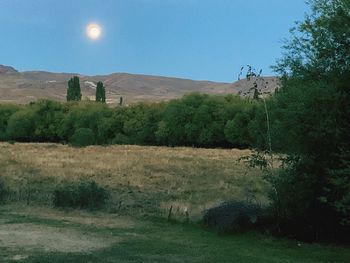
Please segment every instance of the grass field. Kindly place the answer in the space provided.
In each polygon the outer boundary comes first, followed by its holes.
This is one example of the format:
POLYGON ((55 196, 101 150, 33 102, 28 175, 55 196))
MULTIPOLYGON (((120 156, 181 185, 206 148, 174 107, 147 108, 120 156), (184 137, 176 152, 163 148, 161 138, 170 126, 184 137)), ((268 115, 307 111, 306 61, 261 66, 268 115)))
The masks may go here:
POLYGON ((126 146, 74 148, 62 145, 50 144, 16 144, 0 143, 0 175, 11 190, 11 194, 6 203, 0 206, 0 262, 208 262, 350 262, 350 248, 307 244, 289 240, 276 239, 266 235, 252 233, 243 235, 225 236, 206 230, 197 223, 201 216, 202 211, 225 200, 243 200, 253 195, 260 203, 267 203, 266 193, 269 187, 260 177, 259 171, 250 169, 237 161, 241 156, 248 155, 250 151, 230 150, 126 146), (51 207, 53 189, 61 184, 88 178, 107 188, 112 195, 105 210, 92 212, 77 210, 58 210, 51 207), (171 205, 176 222, 168 222, 166 218, 171 205), (190 223, 184 223, 186 210, 190 218, 190 223))
POLYGON ((12 145, 4 143, 0 145, 0 166, 2 176, 14 191, 13 199, 38 204, 50 204, 52 191, 58 185, 68 182, 77 181, 83 178, 90 179, 107 188, 112 194, 112 199, 108 209, 135 215, 167 213, 171 205, 176 216, 181 216, 186 209, 192 219, 199 219, 203 210, 228 199, 243 200, 249 195, 253 195, 262 202, 266 202, 266 185, 261 178, 258 171, 250 170, 241 163, 237 161, 239 157, 249 154, 250 151, 155 147, 126 146, 74 148, 62 145, 50 144, 18 144, 12 145))

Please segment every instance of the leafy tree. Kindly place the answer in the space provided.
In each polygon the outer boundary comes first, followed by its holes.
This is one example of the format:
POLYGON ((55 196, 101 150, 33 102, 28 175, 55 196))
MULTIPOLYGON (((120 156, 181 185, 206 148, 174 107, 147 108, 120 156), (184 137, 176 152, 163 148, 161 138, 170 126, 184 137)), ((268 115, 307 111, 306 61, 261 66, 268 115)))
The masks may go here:
POLYGON ((237 113, 234 118, 226 123, 224 133, 225 131, 225 138, 236 147, 247 147, 251 146, 252 142, 252 139, 250 138, 249 125, 252 119, 252 116, 248 113, 250 112, 243 111, 238 113, 237 113))
POLYGON ((130 140, 126 135, 119 133, 117 133, 112 141, 112 144, 123 145, 130 144, 130 140))
POLYGON ((275 69, 282 74, 282 88, 276 95, 276 109, 279 120, 273 124, 275 130, 278 130, 285 135, 279 138, 284 151, 289 154, 289 166, 277 180, 282 191, 286 190, 290 196, 284 198, 286 203, 284 212, 286 222, 294 222, 298 227, 295 231, 303 232, 313 236, 328 238, 337 238, 345 236, 350 227, 350 166, 350 137, 349 133, 350 123, 350 106, 349 101, 350 95, 350 0, 314 0, 309 2, 311 6, 311 12, 303 22, 298 23, 292 32, 292 38, 285 46, 285 54, 275 69), (294 191, 288 190, 292 184, 294 191))
MULTIPOLYGON (((66 113, 62 122, 60 126, 59 134, 62 139, 69 141, 71 137, 77 129, 82 128, 90 128, 96 136, 99 132, 100 123, 105 122, 105 118, 111 116, 111 111, 106 104, 94 103, 86 101, 74 104, 71 104, 66 113)), ((107 139, 99 137, 99 143, 106 143, 107 139)))
POLYGON ((123 133, 129 137, 129 142, 135 144, 147 145, 151 144, 155 144, 156 140, 155 135, 158 124, 161 118, 162 105, 152 104, 139 104, 134 106, 128 107, 125 111, 128 117, 124 120, 123 127, 123 133))
POLYGON ((80 128, 76 130, 70 140, 70 142, 73 146, 78 147, 83 147, 87 146, 92 145, 95 143, 95 135, 93 131, 91 129, 87 128, 80 128))
POLYGON ((96 100, 97 102, 101 102, 105 103, 106 101, 105 87, 104 86, 102 82, 101 81, 97 83, 96 90, 96 100))
POLYGON ((65 106, 58 102, 51 101, 47 100, 41 100, 41 101, 34 103, 30 106, 33 110, 35 115, 35 123, 34 140, 41 142, 59 142, 61 138, 60 139, 59 133, 59 129, 64 117, 65 106))
POLYGON ((18 111, 20 107, 16 105, 0 105, 0 141, 9 139, 8 138, 8 135, 6 131, 7 130, 8 122, 9 118, 17 111, 18 111))
POLYGON ((81 91, 79 77, 75 76, 68 81, 67 97, 67 101, 80 101, 82 96, 81 91))
POLYGON ((7 133, 10 139, 23 142, 29 142, 34 140, 35 128, 35 116, 36 118, 35 112, 31 109, 25 108, 19 111, 18 111, 11 116, 8 121, 7 129, 7 133))
MULTIPOLYGON (((0 112, 5 113, 0 116, 0 134, 1 138, 39 142, 69 142, 76 131, 81 128, 91 129, 95 137, 95 144, 109 144, 118 141, 118 137, 126 136, 124 141, 131 144, 152 145, 192 146, 209 147, 226 147, 231 145, 224 132, 227 121, 234 119, 235 115, 246 110, 252 105, 250 101, 231 95, 225 97, 202 95, 197 93, 187 95, 180 99, 162 103, 150 104, 142 103, 125 107, 108 108, 106 104, 94 103, 88 101, 80 102, 71 102, 64 104, 46 100, 35 102, 25 106, 9 108, 0 105, 0 112), (24 112, 20 113, 29 117, 23 125, 31 124, 29 132, 26 127, 20 137, 14 127, 20 127, 19 118, 14 118, 9 129, 8 122, 17 109, 24 112), (9 138, 9 131, 13 137, 9 138)), ((254 120, 254 111, 250 111, 254 120)), ((250 126, 245 128, 249 130, 250 126)))

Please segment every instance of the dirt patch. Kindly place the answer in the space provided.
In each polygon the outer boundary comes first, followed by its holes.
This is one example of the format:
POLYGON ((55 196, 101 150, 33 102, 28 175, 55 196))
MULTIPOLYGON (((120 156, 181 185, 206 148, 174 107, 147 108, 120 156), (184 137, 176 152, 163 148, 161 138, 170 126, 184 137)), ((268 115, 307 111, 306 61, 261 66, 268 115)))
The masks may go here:
MULTIPOLYGON (((66 221, 70 223, 75 223, 87 226, 92 226, 100 228, 113 228, 132 229, 138 226, 142 225, 142 223, 133 219, 129 217, 124 216, 120 216, 116 214, 108 214, 101 212, 89 212, 82 210, 62 211, 49 208, 41 207, 25 206, 7 206, 11 210, 11 214, 15 216, 23 216, 23 215, 41 218, 41 219, 45 219, 61 221, 66 221), (14 211, 15 207, 16 207, 16 211, 14 211)), ((2 220, 0 219, 0 225, 2 220)))
POLYGON ((86 233, 83 233, 73 229, 65 229, 48 226, 42 226, 34 224, 2 224, 0 227, 0 247, 12 250, 20 249, 27 252, 34 251, 52 252, 71 253, 85 253, 105 248, 118 241, 114 238, 105 238, 86 233))

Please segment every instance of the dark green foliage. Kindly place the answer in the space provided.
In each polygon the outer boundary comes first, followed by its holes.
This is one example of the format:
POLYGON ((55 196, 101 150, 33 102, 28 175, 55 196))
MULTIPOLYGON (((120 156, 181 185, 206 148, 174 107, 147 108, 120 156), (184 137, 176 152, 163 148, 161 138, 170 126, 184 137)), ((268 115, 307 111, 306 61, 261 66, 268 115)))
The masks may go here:
POLYGON ((241 111, 243 112, 238 112, 232 120, 230 120, 226 123, 224 133, 225 131, 225 138, 231 143, 236 146, 241 147, 247 147, 252 144, 251 132, 249 130, 249 126, 252 121, 254 117, 251 111, 241 111))
POLYGON ((75 147, 83 147, 95 144, 95 135, 93 131, 91 129, 87 128, 80 128, 75 131, 70 140, 71 145, 75 147))
POLYGON ((9 118, 17 111, 19 110, 19 107, 15 105, 8 105, 4 104, 6 105, 0 105, 0 141, 4 141, 9 139, 9 137, 6 131, 7 130, 8 122, 9 118))
POLYGON ((272 125, 277 143, 282 151, 289 154, 285 170, 275 176, 275 184, 279 194, 279 199, 281 226, 285 225, 284 231, 294 235, 313 240, 318 239, 339 240, 350 237, 350 177, 349 173, 350 167, 350 140, 349 136, 350 118, 349 90, 350 70, 349 58, 350 50, 350 2, 346 0, 331 1, 327 0, 314 0, 310 2, 312 9, 311 14, 295 28, 291 41, 287 43, 285 55, 276 69, 283 74, 282 87, 276 95, 275 106, 272 110, 275 117, 272 125))
POLYGON ((102 187, 98 185, 93 181, 82 181, 78 183, 72 183, 64 185, 56 189, 53 194, 53 205, 56 207, 65 207, 85 209, 100 209, 105 205, 108 200, 109 196, 108 192, 102 187))
POLYGON ((112 141, 112 144, 123 145, 125 145, 130 144, 130 140, 126 135, 119 133, 118 134, 117 133, 112 141))
POLYGON ((22 142, 27 142, 34 141, 35 139, 35 120, 36 116, 34 111, 29 105, 29 109, 24 108, 16 112, 9 118, 7 128, 7 133, 10 139, 11 139, 22 142))
POLYGON ((0 180, 0 204, 6 201, 5 200, 5 199, 8 194, 8 188, 7 188, 5 183, 3 179, 1 177, 0 180))
POLYGON ((79 77, 75 76, 68 81, 67 97, 67 101, 80 101, 82 96, 81 91, 79 77))
POLYGON ((106 101, 106 93, 105 88, 102 82, 101 81, 97 83, 96 90, 96 102, 101 102, 105 103, 106 101))
MULTIPOLYGON (((174 100, 169 103, 165 107, 162 119, 158 124, 158 128, 156 132, 156 138, 159 143, 174 146, 181 145, 206 147, 221 146, 227 146, 231 144, 225 138, 224 131, 226 122, 234 118, 235 114, 246 109, 251 104, 247 101, 233 96, 224 97, 195 94, 185 95, 181 100, 174 100)), ((237 141, 233 144, 239 144, 237 141)))
POLYGON ((35 128, 34 135, 35 141, 43 142, 47 141, 54 142, 60 142, 59 129, 64 117, 65 106, 57 102, 47 100, 43 100, 38 102, 31 105, 32 108, 35 114, 35 128))
POLYGON ((258 220, 261 210, 257 205, 241 202, 233 202, 226 202, 216 207, 210 209, 206 211, 204 215, 202 220, 205 226, 216 229, 218 231, 223 233, 238 232, 244 232, 253 229, 255 225, 257 225, 258 220))
MULTIPOLYGON (((262 136, 261 143, 257 138, 256 134, 264 134, 266 126, 263 114, 259 112, 263 109, 260 102, 252 102, 234 95, 225 96, 212 96, 197 94, 189 94, 182 98, 165 103, 157 103, 149 104, 143 103, 122 107, 111 108, 103 103, 94 103, 90 101, 62 103, 44 100, 20 107, 0 106, 0 113, 4 112, 0 117, 0 135, 7 140, 41 142, 71 142, 73 136, 78 129, 83 128, 90 129, 94 135, 94 140, 89 140, 89 144, 107 145, 112 143, 120 144, 160 145, 183 146, 212 147, 252 147, 264 145, 266 138, 262 136)), ((78 135, 73 138, 78 140, 78 135)))
POLYGON ((106 136, 106 134, 110 133, 108 126, 106 122, 106 118, 109 119, 112 113, 110 109, 104 104, 89 102, 82 102, 78 103, 71 104, 66 112, 63 120, 59 129, 59 134, 64 140, 69 141, 73 135, 76 130, 80 128, 88 128, 92 130, 98 143, 103 144, 107 144, 107 138, 103 138, 102 136, 106 136))
POLYGON ((139 104, 124 109, 123 112, 125 114, 123 122, 123 126, 122 130, 124 134, 128 136, 132 144, 148 145, 155 144, 156 140, 155 134, 158 127, 158 123, 161 119, 162 105, 152 104, 139 104))

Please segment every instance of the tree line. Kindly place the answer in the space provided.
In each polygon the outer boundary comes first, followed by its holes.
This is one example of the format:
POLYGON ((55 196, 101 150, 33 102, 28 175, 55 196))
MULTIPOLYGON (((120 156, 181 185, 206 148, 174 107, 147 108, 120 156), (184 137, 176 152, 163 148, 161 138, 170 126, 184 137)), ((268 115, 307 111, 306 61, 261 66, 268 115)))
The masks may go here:
POLYGON ((25 105, 0 105, 0 140, 9 140, 25 142, 48 142, 75 143, 74 140, 81 132, 90 134, 87 140, 82 142, 83 146, 97 144, 101 145, 116 144, 126 144, 203 147, 236 147, 240 148, 255 147, 265 147, 266 141, 266 131, 264 115, 262 111, 262 102, 243 98, 234 95, 222 96, 212 96, 196 93, 186 95, 182 98, 160 103, 141 103, 125 107, 119 107, 112 108, 104 104, 87 101, 62 103, 48 100, 43 100, 25 105))

